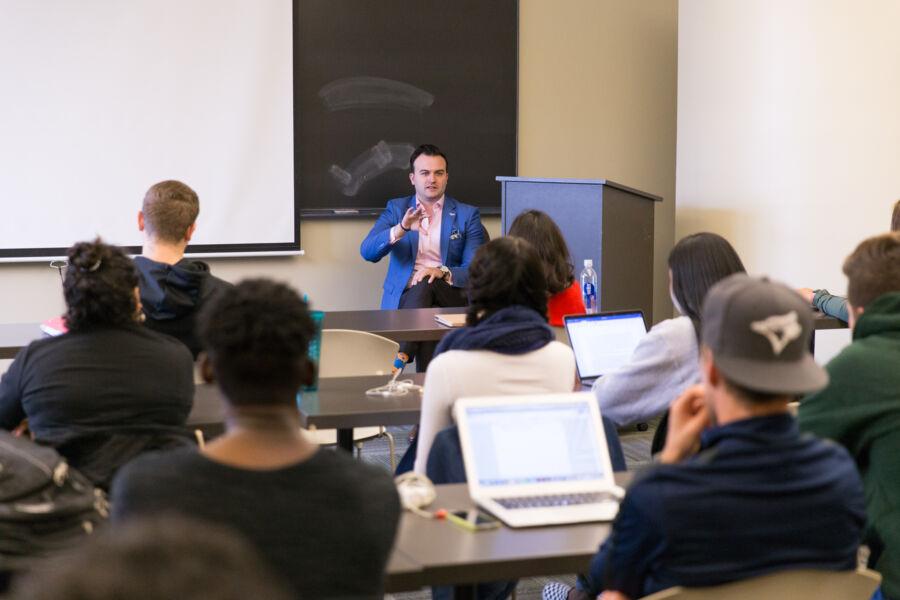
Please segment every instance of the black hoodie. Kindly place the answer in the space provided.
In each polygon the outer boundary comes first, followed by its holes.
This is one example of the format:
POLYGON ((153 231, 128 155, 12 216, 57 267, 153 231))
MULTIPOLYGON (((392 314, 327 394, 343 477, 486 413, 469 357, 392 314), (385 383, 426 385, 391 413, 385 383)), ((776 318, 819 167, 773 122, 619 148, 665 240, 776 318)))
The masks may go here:
POLYGON ((200 308, 212 297, 231 284, 213 276, 206 263, 183 258, 174 265, 155 261, 139 255, 134 260, 139 272, 141 301, 146 318, 145 325, 151 329, 172 336, 188 346, 195 359, 202 348, 195 332, 195 319, 200 308))

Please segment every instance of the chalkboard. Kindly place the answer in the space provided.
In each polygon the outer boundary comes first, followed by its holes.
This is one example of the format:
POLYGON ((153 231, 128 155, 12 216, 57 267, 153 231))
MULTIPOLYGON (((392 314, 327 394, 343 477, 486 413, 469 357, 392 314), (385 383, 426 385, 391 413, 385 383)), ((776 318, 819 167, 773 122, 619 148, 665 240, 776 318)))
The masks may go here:
POLYGON ((437 144, 448 156, 448 193, 461 201, 482 207, 482 212, 500 214, 500 188, 494 177, 516 174, 518 0, 294 0, 294 127, 296 193, 303 216, 352 216, 379 213, 388 199, 413 193, 408 178, 408 157, 417 144, 437 144))

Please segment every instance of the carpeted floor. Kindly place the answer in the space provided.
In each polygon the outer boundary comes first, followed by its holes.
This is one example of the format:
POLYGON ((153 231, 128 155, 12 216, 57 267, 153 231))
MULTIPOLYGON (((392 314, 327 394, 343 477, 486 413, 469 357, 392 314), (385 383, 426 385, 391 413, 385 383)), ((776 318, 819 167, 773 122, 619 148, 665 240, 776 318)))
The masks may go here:
MULTIPOLYGON (((653 426, 647 432, 639 432, 632 428, 620 431, 620 437, 627 465, 629 471, 639 470, 650 462, 650 445, 653 433, 653 426)), ((516 592, 516 598, 520 600, 540 600, 544 584, 552 580, 561 581, 573 586, 575 577, 573 573, 556 577, 537 577, 520 580, 516 592)), ((362 460, 382 466, 385 470, 390 471, 389 448, 387 440, 383 438, 369 441, 364 444, 361 456, 362 460)), ((408 445, 407 437, 410 427, 389 427, 389 431, 394 437, 396 445, 396 461, 402 456, 408 445)), ((385 596, 397 600, 429 600, 431 596, 430 590, 424 589, 418 592, 403 593, 385 596)))

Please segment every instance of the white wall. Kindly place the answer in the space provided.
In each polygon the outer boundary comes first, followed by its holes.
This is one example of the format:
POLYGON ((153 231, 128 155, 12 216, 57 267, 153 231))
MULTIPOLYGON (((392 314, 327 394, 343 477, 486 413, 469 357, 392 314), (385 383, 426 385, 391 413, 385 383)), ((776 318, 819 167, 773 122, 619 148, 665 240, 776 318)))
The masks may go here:
MULTIPOLYGON (((731 240, 751 272, 768 274, 796 287, 824 287, 843 295, 847 285, 840 269, 844 258, 864 238, 888 229, 892 204, 900 195, 900 39, 895 28, 900 19, 900 2, 893 0, 740 0, 681 0, 679 4, 677 192, 676 237, 703 230, 716 231, 731 240)), ((817 335, 817 360, 824 362, 850 341, 847 330, 817 335)))
POLYGON ((888 230, 892 205, 900 195, 900 37, 895 29, 900 21, 900 3, 895 0, 681 0, 679 7, 677 194, 676 236, 702 230, 716 231, 731 239, 750 270, 782 279, 795 286, 824 287, 843 294, 846 286, 841 270, 842 259, 865 237, 888 230))
MULTIPOLYGON (((663 265, 673 237, 674 192, 676 47, 677 1, 634 2, 630 0, 520 0, 520 80, 519 171, 523 176, 606 177, 665 197, 665 204, 657 210, 656 239, 657 265, 663 265)), ((373 220, 303 222, 300 239, 308 255, 294 258, 222 259, 211 261, 214 273, 230 280, 253 276, 269 276, 287 280, 308 294, 316 307, 330 310, 378 307, 386 263, 375 265, 362 262, 357 250, 373 220)), ((57 273, 44 265, 0 265, 0 322, 38 321, 61 312, 63 306, 57 273)), ((660 318, 670 309, 665 288, 665 269, 658 268, 655 310, 660 318)), ((15 218, 15 206, 0 205, 0 218, 15 218)), ((499 234, 499 219, 485 220, 492 238, 499 234)), ((122 209, 136 213, 141 198, 136 198, 122 209)))

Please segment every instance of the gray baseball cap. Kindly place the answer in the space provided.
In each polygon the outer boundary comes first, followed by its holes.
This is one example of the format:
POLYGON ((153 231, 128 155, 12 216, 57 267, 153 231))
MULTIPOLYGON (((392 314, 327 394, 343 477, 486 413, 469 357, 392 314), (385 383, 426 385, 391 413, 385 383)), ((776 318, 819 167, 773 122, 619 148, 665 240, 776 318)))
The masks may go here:
POLYGON ((828 384, 828 375, 814 360, 809 350, 813 326, 812 312, 796 292, 783 284, 738 273, 723 279, 709 290, 702 309, 702 342, 711 349, 715 364, 727 379, 750 390, 765 393, 800 395, 820 390, 828 384))

